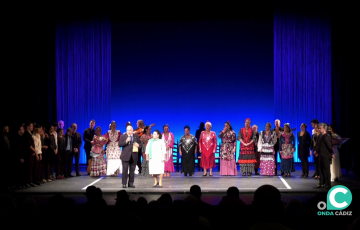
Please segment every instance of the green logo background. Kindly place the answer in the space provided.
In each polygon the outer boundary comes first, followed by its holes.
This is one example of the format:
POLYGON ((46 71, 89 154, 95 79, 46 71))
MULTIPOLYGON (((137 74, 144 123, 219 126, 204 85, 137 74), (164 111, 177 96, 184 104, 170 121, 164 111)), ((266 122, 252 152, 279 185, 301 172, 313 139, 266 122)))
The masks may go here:
POLYGON ((342 210, 346 208, 351 204, 352 200, 352 194, 350 190, 346 187, 341 185, 337 185, 337 186, 332 187, 329 191, 327 195, 327 210, 342 210), (330 195, 333 190, 338 189, 336 188, 341 188, 347 190, 347 193, 345 194, 341 192, 337 192, 335 196, 335 201, 340 204, 341 203, 345 202, 348 204, 344 207, 340 208, 334 206, 330 201, 330 195))

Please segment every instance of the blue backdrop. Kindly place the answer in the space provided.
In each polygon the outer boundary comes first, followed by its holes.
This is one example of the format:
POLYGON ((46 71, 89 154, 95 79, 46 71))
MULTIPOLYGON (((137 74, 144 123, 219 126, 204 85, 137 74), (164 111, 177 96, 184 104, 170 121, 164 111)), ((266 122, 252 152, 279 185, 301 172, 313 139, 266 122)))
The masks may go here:
POLYGON ((137 119, 143 119, 145 124, 156 123, 155 129, 162 130, 163 124, 169 124, 170 130, 175 135, 175 139, 179 139, 184 133, 184 126, 189 125, 194 136, 199 123, 209 120, 213 125, 213 130, 218 134, 223 127, 225 121, 229 120, 236 132, 243 126, 247 117, 251 118, 253 124, 257 124, 262 131, 266 122, 274 123, 273 102, 274 95, 273 66, 273 22, 268 20, 225 20, 223 21, 191 21, 169 22, 126 22, 112 25, 112 58, 111 119, 117 121, 119 128, 124 132, 126 122, 130 121, 135 127, 137 119))
MULTIPOLYGON (((331 60, 331 29, 330 20, 323 16, 309 15, 290 11, 284 12, 280 10, 275 13, 274 22, 274 113, 276 117, 280 119, 282 124, 289 123, 291 128, 297 128, 296 135, 299 130, 301 123, 306 123, 311 135, 311 120, 316 118, 321 122, 331 123, 332 113, 331 60)), ((295 162, 299 161, 296 151, 295 156, 295 162)), ((313 161, 312 156, 309 161, 313 161)))
MULTIPOLYGON (((288 122, 299 130, 300 124, 305 121, 310 127, 310 120, 315 118, 325 122, 331 123, 331 46, 330 23, 322 17, 302 17, 294 13, 287 15, 277 12, 273 21, 264 19, 246 20, 128 22, 112 23, 108 19, 57 23, 55 47, 56 55, 56 84, 57 118, 65 121, 65 128, 75 121, 81 134, 88 126, 90 119, 96 119, 98 125, 106 131, 111 120, 115 120, 120 130, 125 132, 125 124, 128 120, 136 126, 137 119, 143 119, 146 124, 156 123, 155 129, 161 130, 164 124, 168 123, 177 140, 184 134, 183 126, 189 125, 193 135, 200 123, 209 120, 213 125, 213 129, 217 134, 223 128, 224 122, 229 120, 236 132, 243 126, 245 118, 251 118, 253 124, 259 125, 259 131, 263 130, 266 122, 274 123, 275 118, 280 118, 283 124, 288 122)), ((80 163, 85 163, 85 155, 82 150, 80 163)))
MULTIPOLYGON (((65 122, 65 128, 70 127, 72 123, 77 123, 78 129, 82 136, 85 129, 89 127, 90 119, 96 119, 96 126, 103 127, 103 132, 108 130, 108 126, 111 115, 110 105, 111 107, 111 21, 108 19, 95 19, 88 21, 64 22, 58 22, 56 29, 55 52, 56 50, 56 90, 57 118, 65 122)), ((84 142, 81 148, 80 163, 86 163, 86 156, 83 148, 84 142)))

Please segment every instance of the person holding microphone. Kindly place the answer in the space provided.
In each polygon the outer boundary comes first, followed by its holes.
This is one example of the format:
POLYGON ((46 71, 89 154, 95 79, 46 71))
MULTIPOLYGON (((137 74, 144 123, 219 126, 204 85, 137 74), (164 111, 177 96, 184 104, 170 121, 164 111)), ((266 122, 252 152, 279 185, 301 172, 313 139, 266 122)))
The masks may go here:
POLYGON ((119 143, 119 147, 122 147, 122 152, 120 158, 122 162, 122 187, 124 188, 128 187, 135 188, 134 181, 134 174, 138 159, 140 140, 139 136, 136 134, 134 134, 133 128, 130 124, 126 128, 126 133, 120 137, 119 143), (129 171, 129 167, 130 165, 130 169, 129 171))

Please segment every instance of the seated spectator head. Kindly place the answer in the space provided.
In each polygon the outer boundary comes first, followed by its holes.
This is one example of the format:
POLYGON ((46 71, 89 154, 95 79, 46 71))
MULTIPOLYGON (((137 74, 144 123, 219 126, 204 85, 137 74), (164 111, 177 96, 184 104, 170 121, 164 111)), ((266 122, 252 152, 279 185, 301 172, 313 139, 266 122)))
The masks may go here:
POLYGON ((301 216, 303 212, 304 206, 303 202, 301 200, 297 199, 292 199, 286 206, 286 211, 289 216, 289 217, 293 218, 297 218, 301 216))
POLYGON ((254 196, 254 204, 266 204, 276 202, 281 202, 281 195, 279 190, 275 187, 271 185, 262 185, 255 191, 254 196))
POLYGON ((147 200, 145 200, 147 199, 143 197, 139 197, 137 200, 137 205, 142 207, 146 207, 148 204, 147 200))
POLYGON ((114 200, 121 201, 129 201, 129 196, 125 190, 121 190, 116 193, 116 199, 114 200))
POLYGON ((238 198, 240 197, 240 193, 238 188, 233 186, 231 187, 229 187, 227 191, 227 196, 230 197, 238 198))
POLYGON ((275 187, 271 185, 262 185, 256 191, 255 190, 253 203, 254 209, 258 210, 259 215, 263 216, 265 217, 261 220, 265 222, 269 221, 280 222, 282 221, 282 217, 285 213, 283 201, 282 203, 281 199, 281 195, 279 190, 275 187))
POLYGON ((202 195, 202 194, 200 186, 196 185, 192 185, 194 186, 191 186, 190 190, 190 194, 197 198, 199 201, 200 199, 202 195))
POLYGON ((94 192, 94 195, 95 199, 102 199, 103 197, 102 190, 100 188, 96 188, 94 192))
POLYGON ((164 193, 166 194, 162 194, 158 200, 160 206, 165 207, 170 207, 172 203, 172 198, 170 194, 168 193, 164 193))
POLYGON ((93 186, 88 186, 86 189, 86 193, 85 193, 88 200, 89 202, 89 200, 93 200, 96 195, 96 187, 92 185, 93 186))

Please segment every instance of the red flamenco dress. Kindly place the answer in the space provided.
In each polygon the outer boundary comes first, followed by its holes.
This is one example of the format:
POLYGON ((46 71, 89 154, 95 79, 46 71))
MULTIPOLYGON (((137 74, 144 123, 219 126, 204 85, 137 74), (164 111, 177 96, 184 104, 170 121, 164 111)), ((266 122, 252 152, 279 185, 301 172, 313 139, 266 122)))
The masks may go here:
MULTIPOLYGON (((256 158, 254 150, 254 145, 252 144, 246 146, 242 143, 240 143, 240 155, 238 161, 240 165, 240 170, 242 173, 246 173, 250 174, 254 171, 254 167, 256 162, 256 158)), ((246 131, 246 127, 240 129, 238 136, 238 140, 242 140, 245 143, 249 143, 253 140, 255 141, 256 135, 255 137, 253 130, 249 127, 246 131)))
POLYGON ((201 158, 200 167, 204 168, 205 169, 209 169, 215 167, 216 167, 214 149, 216 152, 217 144, 217 137, 215 132, 211 131, 209 135, 207 135, 206 131, 203 131, 200 136, 199 142, 201 151, 201 158))

